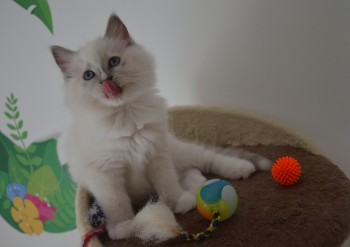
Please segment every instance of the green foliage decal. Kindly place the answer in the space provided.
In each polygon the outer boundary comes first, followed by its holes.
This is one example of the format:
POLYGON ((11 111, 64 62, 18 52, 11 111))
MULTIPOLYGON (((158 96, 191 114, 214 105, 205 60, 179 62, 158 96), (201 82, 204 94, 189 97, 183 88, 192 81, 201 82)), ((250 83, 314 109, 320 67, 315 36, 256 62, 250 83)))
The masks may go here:
POLYGON ((34 8, 31 13, 41 20, 43 24, 47 27, 52 34, 53 34, 53 29, 52 18, 50 8, 46 0, 13 0, 22 7, 27 10, 32 6, 34 6, 34 8))
POLYGON ((35 234, 39 235, 44 231, 52 233, 60 233, 72 230, 76 228, 75 221, 75 206, 74 202, 75 198, 76 186, 72 180, 68 170, 67 164, 61 165, 57 153, 57 141, 53 138, 40 142, 36 142, 26 146, 25 141, 28 137, 28 131, 23 130, 24 123, 20 116, 20 112, 17 105, 18 99, 12 94, 6 100, 4 114, 8 120, 7 126, 12 133, 9 138, 0 132, 0 214, 6 222, 18 231, 31 235, 35 234))

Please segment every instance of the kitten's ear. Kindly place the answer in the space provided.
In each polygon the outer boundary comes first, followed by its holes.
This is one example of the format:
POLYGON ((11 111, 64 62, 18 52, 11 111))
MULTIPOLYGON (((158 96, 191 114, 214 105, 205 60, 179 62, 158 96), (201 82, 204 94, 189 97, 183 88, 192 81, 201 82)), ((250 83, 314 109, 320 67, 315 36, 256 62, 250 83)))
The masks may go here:
POLYGON ((108 22, 105 34, 105 37, 111 38, 113 39, 120 40, 124 41, 129 45, 133 43, 133 41, 126 27, 119 17, 115 14, 112 14, 109 19, 108 22))
POLYGON ((71 63, 73 59, 73 58, 76 54, 76 52, 59 46, 52 46, 51 49, 51 51, 56 62, 59 67, 64 75, 67 77, 70 77, 71 63))

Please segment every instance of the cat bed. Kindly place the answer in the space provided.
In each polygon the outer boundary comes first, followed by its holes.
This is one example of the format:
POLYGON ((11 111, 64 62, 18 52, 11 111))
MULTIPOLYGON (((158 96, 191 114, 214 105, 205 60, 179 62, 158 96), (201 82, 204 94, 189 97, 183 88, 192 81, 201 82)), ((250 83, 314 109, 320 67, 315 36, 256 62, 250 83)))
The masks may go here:
MULTIPOLYGON (((350 181, 339 168, 328 159, 312 144, 289 129, 266 120, 245 114, 217 108, 199 107, 192 107, 174 107, 169 110, 169 125, 174 134, 182 139, 190 140, 209 145, 229 148, 233 146, 242 148, 259 154, 273 160, 283 156, 291 156, 297 159, 302 167, 302 176, 298 184, 291 187, 283 187, 274 182, 269 172, 257 172, 246 180, 230 181, 238 193, 239 203, 236 213, 229 219, 220 223, 218 229, 208 238, 199 242, 189 242, 179 239, 172 239, 156 246, 226 246, 293 247, 297 246, 304 247, 330 247, 341 246, 350 233, 350 181)), ((82 188, 77 189, 76 204, 77 226, 83 236, 93 228, 88 216, 88 211, 93 201, 89 194, 82 188)), ((177 220, 186 231, 197 233, 205 229, 209 223, 195 209, 185 214, 177 216, 177 220)), ((115 240, 110 240, 106 234, 102 234, 99 238, 93 238, 88 246, 98 247, 102 246, 113 247, 145 246, 139 239, 115 240)), ((209 173, 208 178, 212 177, 209 173)))

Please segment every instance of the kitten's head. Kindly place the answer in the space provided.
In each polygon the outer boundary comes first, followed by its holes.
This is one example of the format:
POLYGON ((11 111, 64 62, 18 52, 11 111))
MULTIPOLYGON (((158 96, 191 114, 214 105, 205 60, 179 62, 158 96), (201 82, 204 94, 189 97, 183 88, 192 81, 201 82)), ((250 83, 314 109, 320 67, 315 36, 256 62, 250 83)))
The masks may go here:
POLYGON ((109 19, 106 31, 105 36, 96 39, 82 47, 76 51, 69 50, 65 48, 57 46, 51 47, 52 53, 65 78, 65 85, 66 95, 70 100, 97 101, 108 106, 117 106, 125 103, 141 95, 154 87, 154 82, 155 78, 152 57, 140 46, 135 43, 130 36, 128 30, 120 19, 114 13, 109 19))

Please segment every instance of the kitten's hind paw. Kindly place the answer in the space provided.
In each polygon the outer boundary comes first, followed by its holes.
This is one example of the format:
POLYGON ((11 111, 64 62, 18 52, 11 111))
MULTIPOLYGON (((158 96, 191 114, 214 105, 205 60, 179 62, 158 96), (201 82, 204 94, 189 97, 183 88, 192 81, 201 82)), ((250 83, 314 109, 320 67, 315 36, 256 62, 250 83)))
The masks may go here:
POLYGON ((190 192, 186 191, 180 198, 176 203, 174 211, 176 213, 185 213, 190 210, 194 208, 195 208, 196 202, 195 196, 190 192))

